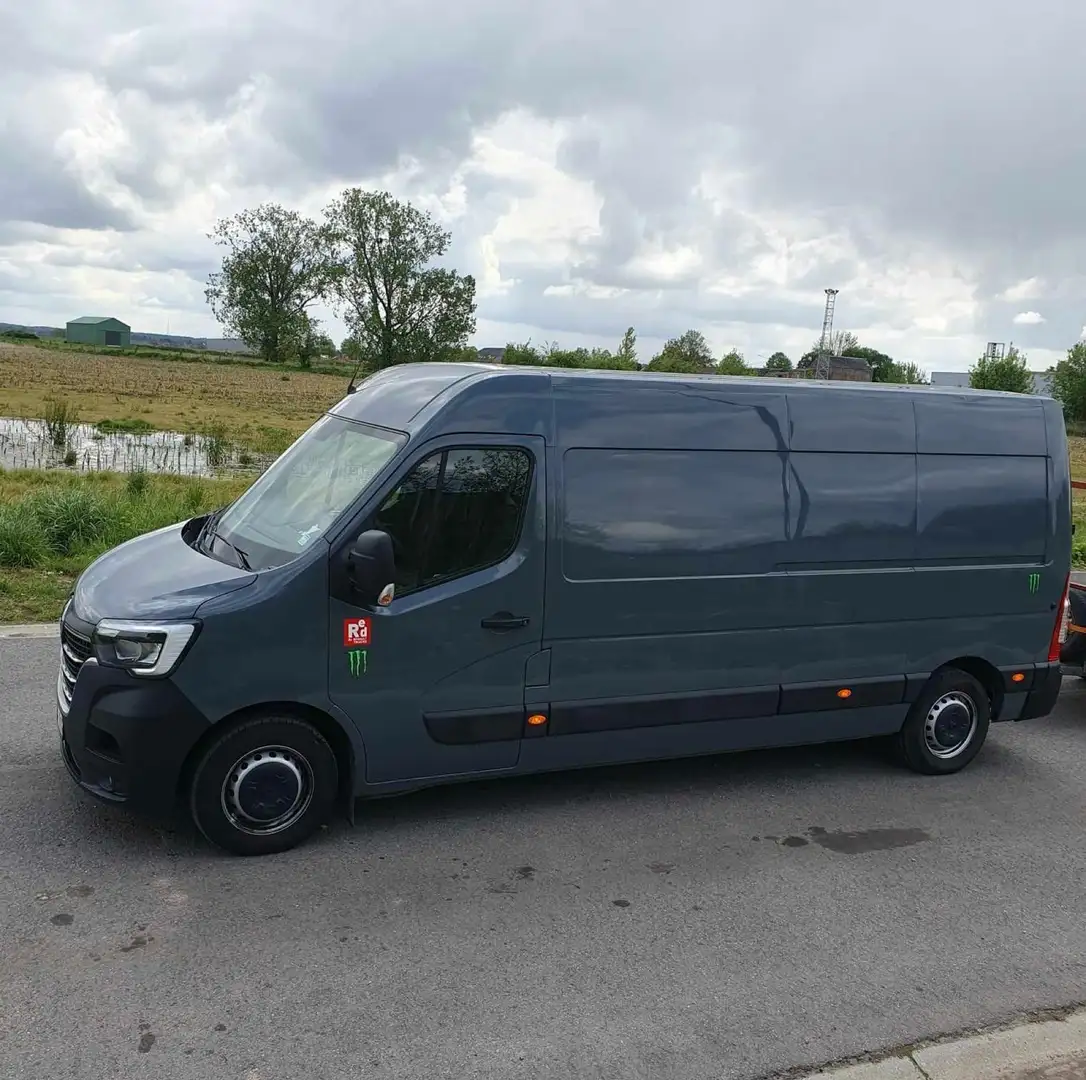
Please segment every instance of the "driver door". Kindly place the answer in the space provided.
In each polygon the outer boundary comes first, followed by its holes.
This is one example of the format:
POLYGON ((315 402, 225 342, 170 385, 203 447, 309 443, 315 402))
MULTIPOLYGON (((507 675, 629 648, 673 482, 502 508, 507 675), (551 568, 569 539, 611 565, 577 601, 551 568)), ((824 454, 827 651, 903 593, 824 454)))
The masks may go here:
POLYGON ((524 722, 525 665, 542 645, 546 527, 545 443, 542 438, 525 436, 464 436, 437 440, 419 449, 378 499, 377 509, 360 517, 336 544, 330 568, 329 684, 332 700, 355 721, 365 743, 367 784, 508 771, 517 765, 524 722), (366 529, 381 529, 391 536, 396 562, 395 597, 388 606, 362 607, 343 572, 348 547, 366 529))

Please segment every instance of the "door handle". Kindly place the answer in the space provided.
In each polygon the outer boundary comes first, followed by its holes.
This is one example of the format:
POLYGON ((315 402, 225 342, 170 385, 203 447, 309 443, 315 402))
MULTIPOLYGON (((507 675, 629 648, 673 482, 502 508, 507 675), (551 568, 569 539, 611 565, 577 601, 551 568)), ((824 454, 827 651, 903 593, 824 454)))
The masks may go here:
POLYGON ((518 629, 528 626, 530 622, 530 617, 519 617, 503 611, 481 620, 481 625, 484 629, 501 631, 518 629))

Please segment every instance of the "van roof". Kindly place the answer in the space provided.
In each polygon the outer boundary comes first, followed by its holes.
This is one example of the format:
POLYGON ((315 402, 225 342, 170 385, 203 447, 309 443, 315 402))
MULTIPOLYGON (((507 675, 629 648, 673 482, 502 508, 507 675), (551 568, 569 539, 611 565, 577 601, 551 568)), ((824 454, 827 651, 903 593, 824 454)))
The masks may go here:
POLYGON ((521 366, 474 363, 413 363, 388 367, 364 380, 356 393, 345 397, 332 408, 332 413, 351 419, 364 419, 401 430, 410 430, 413 421, 424 409, 458 385, 460 390, 497 380, 506 380, 520 394, 537 393, 544 379, 552 385, 577 383, 621 385, 632 394, 640 388, 684 387, 701 389, 707 386, 761 394, 902 394, 910 396, 1017 399, 1023 402, 1048 400, 1040 395, 1030 396, 952 386, 915 385, 739 376, 680 374, 656 372, 521 366))

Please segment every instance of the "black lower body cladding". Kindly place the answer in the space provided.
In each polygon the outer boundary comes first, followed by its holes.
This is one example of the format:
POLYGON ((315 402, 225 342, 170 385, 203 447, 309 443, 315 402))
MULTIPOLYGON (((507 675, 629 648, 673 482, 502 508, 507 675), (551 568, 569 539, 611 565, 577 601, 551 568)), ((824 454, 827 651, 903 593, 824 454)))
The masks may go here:
POLYGON ((1039 664, 1034 668, 1032 686, 1028 693, 1019 719, 1024 720, 1046 716, 1052 712, 1056 704, 1062 684, 1062 675, 1060 662, 1039 664))
POLYGON ((193 746, 208 729, 208 721, 170 680, 142 680, 123 671, 88 662, 81 668, 67 716, 62 719, 64 760, 72 777, 84 790, 106 801, 122 803, 155 816, 169 816, 175 806, 181 769, 193 746))

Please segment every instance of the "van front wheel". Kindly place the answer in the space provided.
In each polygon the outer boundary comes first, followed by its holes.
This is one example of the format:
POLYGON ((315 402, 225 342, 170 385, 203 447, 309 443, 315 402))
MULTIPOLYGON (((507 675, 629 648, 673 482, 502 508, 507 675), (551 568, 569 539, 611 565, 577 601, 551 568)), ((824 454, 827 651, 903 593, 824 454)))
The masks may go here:
POLYGON ((990 724, 990 702, 987 692, 978 680, 966 672, 951 667, 934 675, 911 708, 897 738, 897 755, 907 766, 917 772, 930 775, 950 774, 961 770, 973 760, 985 741, 990 724))
POLYGON ((339 784, 336 758, 326 739, 309 723, 290 717, 267 717, 249 720, 231 729, 208 747, 194 769, 190 793, 190 811, 196 826, 210 842, 236 855, 261 855, 285 851, 303 842, 330 817, 339 784))

